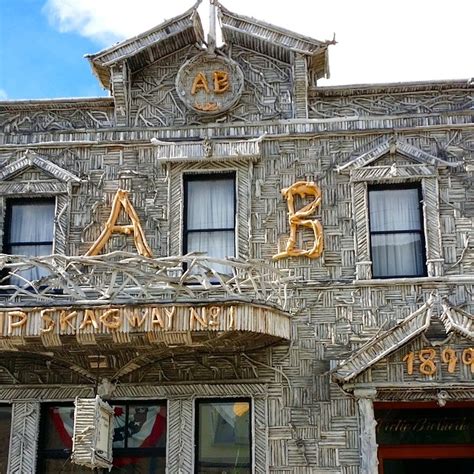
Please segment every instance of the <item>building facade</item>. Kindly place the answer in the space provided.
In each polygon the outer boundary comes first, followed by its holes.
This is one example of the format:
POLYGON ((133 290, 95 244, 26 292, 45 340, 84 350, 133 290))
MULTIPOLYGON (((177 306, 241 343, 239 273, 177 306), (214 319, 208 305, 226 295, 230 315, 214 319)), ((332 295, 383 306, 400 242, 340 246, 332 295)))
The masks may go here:
POLYGON ((101 397, 114 408, 113 472, 333 474, 409 473, 418 471, 472 473, 474 461, 474 166, 473 87, 466 81, 322 87, 316 81, 328 75, 328 42, 318 41, 232 12, 217 5, 224 46, 204 45, 202 27, 195 8, 145 33, 88 57, 94 74, 111 95, 106 98, 0 102, 0 230, 3 240, 0 321, 0 473, 90 472, 73 451, 74 401, 101 397))

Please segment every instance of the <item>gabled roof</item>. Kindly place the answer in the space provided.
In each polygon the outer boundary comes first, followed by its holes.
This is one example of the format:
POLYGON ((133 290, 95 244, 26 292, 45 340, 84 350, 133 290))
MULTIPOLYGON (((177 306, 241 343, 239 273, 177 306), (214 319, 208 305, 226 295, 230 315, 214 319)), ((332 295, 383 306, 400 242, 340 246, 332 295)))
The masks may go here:
POLYGON ((62 182, 69 183, 80 183, 81 181, 79 177, 55 164, 45 158, 41 157, 34 152, 27 150, 24 155, 24 156, 0 169, 0 181, 5 181, 12 178, 22 172, 34 167, 57 179, 62 182))
POLYGON ((349 160, 340 166, 337 167, 337 171, 340 172, 348 170, 359 169, 367 166, 385 155, 390 153, 394 154, 396 153, 404 156, 418 163, 422 164, 435 166, 456 167, 459 163, 453 163, 443 160, 401 140, 397 139, 387 139, 380 144, 368 151, 358 156, 349 158, 349 160))
MULTIPOLYGON (((432 295, 425 304, 394 327, 376 336, 356 351, 347 359, 341 362, 333 372, 333 377, 339 382, 348 382, 371 367, 377 362, 404 346, 429 328, 432 321, 432 307, 435 299, 432 295)), ((445 299, 443 305, 443 313, 439 318, 442 322, 447 336, 451 333, 456 333, 474 341, 474 316, 451 306, 445 299)))
POLYGON ((224 41, 228 44, 238 44, 247 48, 269 55, 285 62, 291 62, 291 53, 300 53, 310 58, 308 65, 316 74, 316 78, 329 77, 329 69, 327 52, 329 44, 335 44, 335 41, 320 41, 267 23, 259 20, 234 13, 225 8, 222 4, 218 4, 218 13, 224 41))
POLYGON ((110 68, 115 64, 126 59, 132 72, 141 69, 163 57, 168 55, 190 44, 202 44, 204 36, 201 21, 196 9, 200 2, 199 0, 194 6, 182 14, 164 22, 157 26, 139 35, 116 44, 95 54, 85 55, 104 88, 110 88, 110 68))
MULTIPOLYGON (((198 0, 194 6, 182 14, 155 27, 133 38, 123 41, 111 47, 94 54, 86 55, 94 72, 97 76, 104 88, 110 89, 111 68, 116 64, 122 61, 126 61, 132 72, 137 71, 174 52, 188 45, 202 45, 204 41, 204 35, 200 18, 197 9, 202 0, 198 0)), ((327 50, 329 45, 336 41, 322 42, 264 22, 230 12, 216 1, 224 41, 229 44, 237 44, 252 50, 263 53, 285 62, 290 63, 292 59, 292 53, 300 53, 308 57, 308 66, 315 74, 316 78, 329 77, 327 50)))

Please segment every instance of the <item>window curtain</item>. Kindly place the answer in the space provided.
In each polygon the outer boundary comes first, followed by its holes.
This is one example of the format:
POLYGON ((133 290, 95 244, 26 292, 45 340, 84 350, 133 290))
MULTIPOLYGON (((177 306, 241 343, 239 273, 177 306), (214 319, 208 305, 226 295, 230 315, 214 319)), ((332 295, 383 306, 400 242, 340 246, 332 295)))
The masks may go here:
MULTIPOLYGON (((235 212, 234 179, 205 179, 197 181, 191 180, 187 182, 187 207, 186 211, 187 235, 187 252, 199 251, 204 252, 213 257, 220 258, 235 256, 235 212)), ((229 267, 215 264, 211 267, 219 273, 230 273, 229 267)))
MULTIPOLYGON (((54 200, 46 202, 11 203, 11 212, 9 242, 9 253, 15 255, 22 255, 35 256, 48 255, 52 253, 52 248, 54 225, 54 217, 55 207, 54 200)), ((36 280, 47 274, 47 271, 41 268, 36 267, 21 272, 20 275, 30 281, 36 280)), ((23 279, 12 277, 11 282, 14 284, 21 285, 25 283, 23 279)))
POLYGON ((377 190, 371 190, 369 196, 371 241, 373 272, 373 277, 400 276, 415 276, 424 274, 424 263, 421 231, 422 227, 418 188, 411 189, 377 190))

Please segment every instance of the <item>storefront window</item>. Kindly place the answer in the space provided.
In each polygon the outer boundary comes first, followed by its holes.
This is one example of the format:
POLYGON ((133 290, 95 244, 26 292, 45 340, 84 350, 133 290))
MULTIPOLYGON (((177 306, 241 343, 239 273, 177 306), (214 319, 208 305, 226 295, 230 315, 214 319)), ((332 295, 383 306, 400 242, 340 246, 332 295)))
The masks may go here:
POLYGON ((422 471, 438 474, 454 473, 459 474, 472 474, 472 470, 474 458, 474 408, 471 404, 461 407, 428 407, 415 404, 407 408, 392 408, 376 409, 378 454, 379 454, 379 474, 418 474, 422 471))
MULTIPOLYGON (((166 403, 161 402, 157 404, 143 403, 139 404, 125 403, 113 406, 114 412, 113 468, 111 473, 140 474, 156 474, 165 473, 166 465, 166 403)), ((55 472, 81 474, 90 474, 90 469, 75 465, 70 462, 72 443, 74 411, 73 406, 53 406, 49 405, 44 407, 42 418, 42 424, 39 457, 39 472, 45 474, 55 472)))
POLYGON ((196 472, 200 474, 224 473, 229 474, 251 474, 251 447, 250 400, 219 400, 202 400, 197 402, 197 421, 198 425, 196 431, 197 435, 196 444, 196 472))
POLYGON ((9 446, 11 423, 11 406, 0 405, 0 473, 7 473, 8 459, 9 446))

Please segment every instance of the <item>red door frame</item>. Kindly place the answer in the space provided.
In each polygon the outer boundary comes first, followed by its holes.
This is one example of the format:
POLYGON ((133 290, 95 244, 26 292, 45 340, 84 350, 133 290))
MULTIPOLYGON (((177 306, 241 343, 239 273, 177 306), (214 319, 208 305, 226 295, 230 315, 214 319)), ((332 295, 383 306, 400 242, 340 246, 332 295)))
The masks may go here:
MULTIPOLYGON (((378 447, 379 474, 384 474, 383 462, 387 459, 427 459, 468 458, 473 457, 474 449, 474 445, 441 445, 382 445, 378 447)), ((373 409, 423 409, 436 408, 443 409, 435 402, 376 402, 373 409)), ((449 408, 474 408, 474 402, 452 402, 445 405, 449 408)))

